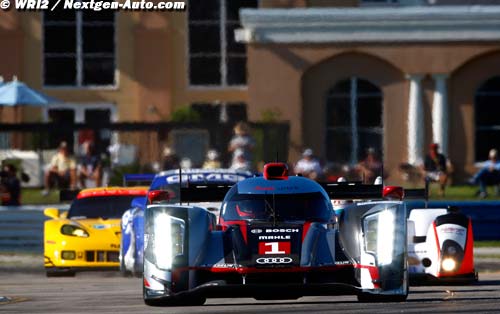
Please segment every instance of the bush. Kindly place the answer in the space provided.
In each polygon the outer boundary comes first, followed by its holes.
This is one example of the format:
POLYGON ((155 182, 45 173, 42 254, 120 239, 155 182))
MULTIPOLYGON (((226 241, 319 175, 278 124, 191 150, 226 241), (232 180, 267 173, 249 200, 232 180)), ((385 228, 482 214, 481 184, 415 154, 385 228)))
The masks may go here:
POLYGON ((192 108, 188 106, 184 106, 179 108, 172 112, 171 119, 172 122, 199 122, 201 121, 201 117, 199 113, 195 110, 192 108))

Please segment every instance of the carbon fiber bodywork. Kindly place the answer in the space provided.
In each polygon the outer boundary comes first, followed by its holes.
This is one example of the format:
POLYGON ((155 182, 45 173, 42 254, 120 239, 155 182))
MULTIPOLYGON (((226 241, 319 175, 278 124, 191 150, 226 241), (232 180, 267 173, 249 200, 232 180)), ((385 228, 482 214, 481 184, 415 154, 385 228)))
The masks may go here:
MULTIPOLYGON (((257 299, 287 299, 310 295, 324 295, 357 294, 360 300, 399 301, 405 300, 408 292, 406 233, 406 210, 403 202, 385 201, 353 204, 345 208, 341 216, 336 216, 327 193, 316 183, 305 178, 291 177, 285 182, 253 178, 237 183, 226 196, 221 209, 221 230, 215 225, 215 216, 204 208, 192 206, 151 205, 145 210, 144 299, 148 305, 202 304, 207 297, 253 297, 257 299), (320 192, 325 202, 325 215, 317 219, 279 219, 287 213, 277 214, 278 205, 273 206, 272 219, 266 220, 251 219, 228 220, 231 200, 238 199, 235 195, 253 196, 268 195, 271 187, 275 188, 274 195, 285 194, 292 200, 303 192, 320 192)), ((245 217, 248 213, 238 212, 245 217)))

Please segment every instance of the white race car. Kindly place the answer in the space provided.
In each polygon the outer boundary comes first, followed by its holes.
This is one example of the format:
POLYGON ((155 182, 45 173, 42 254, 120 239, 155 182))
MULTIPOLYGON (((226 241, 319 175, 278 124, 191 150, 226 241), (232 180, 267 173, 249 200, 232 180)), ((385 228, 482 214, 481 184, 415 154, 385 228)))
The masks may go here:
POLYGON ((479 279, 474 267, 473 245, 474 244, 471 219, 458 211, 458 207, 449 207, 448 209, 436 208, 413 209, 410 213, 408 221, 408 254, 410 278, 414 281, 425 280, 439 282, 474 282, 479 279))

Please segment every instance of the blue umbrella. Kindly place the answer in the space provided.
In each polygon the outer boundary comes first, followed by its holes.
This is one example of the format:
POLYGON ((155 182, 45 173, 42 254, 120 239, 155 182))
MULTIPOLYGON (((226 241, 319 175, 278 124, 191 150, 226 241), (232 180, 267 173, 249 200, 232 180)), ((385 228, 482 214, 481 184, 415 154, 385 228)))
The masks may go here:
POLYGON ((13 81, 0 85, 0 105, 9 106, 24 105, 41 106, 45 106, 54 103, 59 103, 60 101, 52 97, 46 95, 40 92, 29 87, 24 83, 20 81, 14 80, 13 81))

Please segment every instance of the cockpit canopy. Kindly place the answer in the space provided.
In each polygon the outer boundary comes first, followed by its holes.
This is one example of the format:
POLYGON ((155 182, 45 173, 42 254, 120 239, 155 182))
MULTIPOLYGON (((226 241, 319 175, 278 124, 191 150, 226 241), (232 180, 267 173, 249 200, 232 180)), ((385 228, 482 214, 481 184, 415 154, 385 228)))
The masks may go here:
POLYGON ((221 212, 221 216, 224 221, 251 220, 254 221, 311 221, 326 222, 330 221, 334 213, 329 199, 320 191, 312 192, 288 194, 260 193, 256 194, 238 193, 238 186, 233 186, 227 195, 222 205, 221 212))

